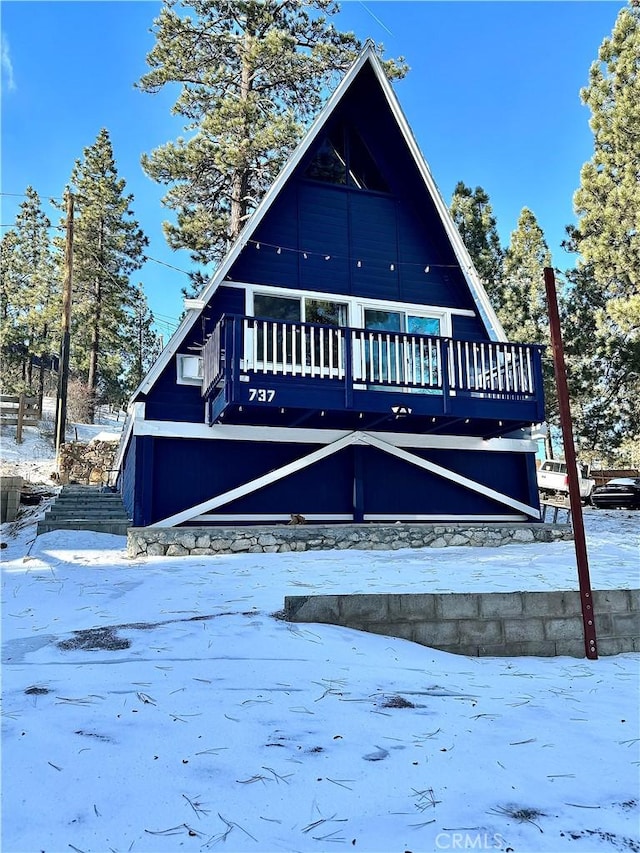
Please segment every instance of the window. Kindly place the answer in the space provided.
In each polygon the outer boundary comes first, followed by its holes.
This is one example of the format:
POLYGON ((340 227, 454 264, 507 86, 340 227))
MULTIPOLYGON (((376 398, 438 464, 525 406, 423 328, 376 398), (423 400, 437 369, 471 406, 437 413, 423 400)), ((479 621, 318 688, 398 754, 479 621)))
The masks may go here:
POLYGON ((305 172, 306 177, 323 182, 388 193, 389 188, 372 156, 358 133, 347 124, 335 128, 322 137, 305 172))
POLYGON ((300 321, 301 317, 301 304, 300 299, 263 294, 254 294, 254 316, 258 317, 284 321, 300 321))
POLYGON ((348 306, 344 304, 327 301, 310 299, 304 299, 305 317, 305 321, 309 323, 316 323, 328 325, 345 326, 348 324, 348 306))
POLYGON ((363 353, 365 373, 370 381, 396 384, 404 382, 408 385, 420 385, 423 393, 429 393, 425 388, 437 385, 440 373, 437 348, 427 340, 406 339, 401 333, 413 335, 440 336, 440 318, 432 316, 411 315, 405 312, 365 307, 363 317, 365 329, 389 334, 370 335, 365 337, 363 353))

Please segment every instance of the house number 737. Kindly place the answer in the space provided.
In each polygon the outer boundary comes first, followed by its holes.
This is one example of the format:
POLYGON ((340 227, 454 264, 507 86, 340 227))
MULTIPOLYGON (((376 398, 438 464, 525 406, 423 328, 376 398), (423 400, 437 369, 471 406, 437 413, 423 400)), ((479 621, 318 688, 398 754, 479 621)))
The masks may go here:
POLYGON ((266 402, 270 402, 274 399, 276 392, 272 389, 260 389, 251 388, 249 391, 249 401, 266 402))

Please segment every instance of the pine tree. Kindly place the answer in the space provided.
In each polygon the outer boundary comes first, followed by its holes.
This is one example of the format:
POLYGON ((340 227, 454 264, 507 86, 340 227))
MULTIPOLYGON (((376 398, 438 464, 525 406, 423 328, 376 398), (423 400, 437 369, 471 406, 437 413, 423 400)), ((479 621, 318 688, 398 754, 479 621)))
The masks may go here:
POLYGON ((613 450, 624 441, 626 424, 634 405, 638 414, 637 399, 624 396, 619 400, 619 386, 624 383, 618 359, 612 358, 611 345, 614 341, 602 336, 599 321, 606 310, 606 296, 596 282, 591 264, 582 265, 565 273, 567 281, 561 302, 561 317, 567 373, 575 437, 580 448, 583 462, 611 458, 613 450))
POLYGON ((60 269, 50 235, 51 223, 42 210, 40 198, 36 190, 29 186, 25 192, 25 199, 20 206, 13 228, 6 233, 2 241, 2 270, 0 280, 0 314, 3 320, 0 335, 3 381, 9 387, 24 389, 37 394, 41 409, 44 390, 46 366, 59 349, 60 315, 60 269), (37 381, 34 377, 33 366, 37 365, 37 381))
POLYGON ((594 135, 594 154, 581 170, 581 183, 573 198, 578 221, 577 227, 569 229, 569 247, 580 254, 579 266, 588 265, 590 275, 576 278, 577 297, 585 304, 591 302, 595 313, 594 332, 597 338, 599 381, 594 393, 604 392, 601 402, 609 407, 615 428, 610 429, 609 440, 612 445, 633 437, 640 439, 640 317, 640 6, 633 4, 619 12, 611 37, 605 38, 590 71, 589 84, 580 92, 582 100, 591 110, 590 126, 594 135))
POLYGON ((500 245, 496 222, 488 195, 482 187, 477 187, 473 191, 460 180, 455 187, 450 208, 453 218, 491 301, 496 310, 501 304, 503 296, 502 291, 502 272, 504 253, 500 245))
POLYGON ((123 367, 122 349, 130 327, 130 310, 135 302, 137 290, 130 282, 130 275, 144 263, 143 251, 148 242, 133 215, 131 208, 133 196, 125 194, 126 180, 119 178, 108 130, 102 129, 92 147, 85 148, 83 161, 77 160, 71 176, 71 189, 75 197, 74 249, 74 294, 72 314, 72 368, 87 384, 91 401, 90 414, 92 419, 99 394, 109 401, 120 402, 122 396, 123 367))
MULTIPOLYGON (((339 10, 332 0, 212 0, 166 0, 153 28, 157 41, 146 60, 151 69, 137 84, 144 92, 155 93, 167 85, 178 84, 181 91, 172 111, 184 119, 187 137, 167 143, 142 158, 143 168, 152 179, 169 187, 163 201, 166 207, 176 212, 176 222, 163 224, 169 244, 174 248, 190 248, 195 261, 203 264, 220 259, 271 183, 302 134, 304 126, 317 111, 335 72, 343 70, 352 62, 361 45, 352 33, 340 33, 326 18, 339 10)), ((391 77, 405 74, 405 66, 387 63, 387 72, 391 77)))
POLYGON ((510 341, 534 343, 546 343, 548 339, 548 319, 544 287, 544 268, 551 265, 551 256, 543 233, 532 211, 525 207, 521 211, 516 230, 512 232, 509 246, 505 254, 501 304, 498 310, 498 315, 510 341))
POLYGON ((131 310, 131 317, 129 343, 125 357, 125 362, 127 366, 125 377, 125 388, 128 395, 134 392, 160 353, 161 348, 160 339, 154 328, 154 316, 150 309, 141 284, 138 284, 135 300, 131 310))
MULTIPOLYGON (((542 231, 532 211, 525 207, 521 212, 516 229, 511 233, 510 242, 505 254, 504 261, 501 303, 498 308, 497 313, 509 341, 541 344, 549 347, 550 341, 549 323, 544 284, 544 268, 551 266, 551 255, 542 231)), ((546 416, 547 423, 558 426, 558 403, 551 349, 547 349, 543 357, 543 370, 546 416)), ((547 455, 554 456, 550 435, 547 440, 547 455)))

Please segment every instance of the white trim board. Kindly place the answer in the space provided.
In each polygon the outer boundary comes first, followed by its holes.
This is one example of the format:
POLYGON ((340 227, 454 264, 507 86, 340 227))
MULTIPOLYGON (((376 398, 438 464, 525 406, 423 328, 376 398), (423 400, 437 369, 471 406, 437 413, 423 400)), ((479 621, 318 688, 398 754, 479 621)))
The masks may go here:
MULTIPOLYGON (((275 199, 318 136, 322 128, 367 61, 372 68, 403 137, 437 209, 483 321, 488 325, 487 331, 492 339, 506 342, 506 336, 476 271, 451 215, 436 185, 426 161, 417 143, 393 89, 372 44, 367 43, 324 106, 295 150, 261 201, 210 280, 199 295, 197 303, 207 304, 224 279, 272 205, 275 199)), ((194 307, 187 311, 180 325, 134 394, 147 394, 180 346, 183 340, 201 314, 201 310, 194 307)))
MULTIPOLYGON (((143 421, 135 421, 133 428, 135 436, 152 436, 160 438, 175 438, 212 441, 219 440, 313 444, 328 444, 352 434, 353 430, 319 429, 217 424, 211 427, 203 424, 163 421, 143 421)), ((536 453, 538 447, 537 441, 529 439, 492 438, 488 439, 467 436, 359 431, 364 435, 374 436, 394 446, 477 451, 536 453)))
MULTIPOLYGON (((281 513, 279 514, 205 514, 193 518, 192 521, 239 522, 254 522, 258 523, 271 522, 290 522, 290 514, 281 513)), ((353 514, 308 514, 304 516, 307 522, 353 522, 353 514)))
MULTIPOLYGON (((398 521, 407 523, 427 521, 437 523, 443 522, 454 523, 509 523, 525 521, 527 517, 519 514, 509 515, 461 515, 454 518, 450 515, 438 514, 401 514, 397 515, 373 514, 363 514, 364 523, 375 521, 385 523, 394 524, 398 521)), ((289 522, 290 515, 283 513, 279 514, 204 514, 190 519, 195 522, 222 522, 226 523, 239 522, 245 523, 289 522)), ((309 514, 304 516, 307 522, 350 523, 356 523, 352 514, 309 514)))
POLYGON ((530 517, 539 518, 539 510, 509 496, 441 466, 418 457, 372 435, 359 432, 353 432, 292 462, 271 471, 259 477, 155 523, 159 527, 170 527, 178 525, 261 489, 338 452, 352 445, 368 445, 443 478, 521 512, 530 517))

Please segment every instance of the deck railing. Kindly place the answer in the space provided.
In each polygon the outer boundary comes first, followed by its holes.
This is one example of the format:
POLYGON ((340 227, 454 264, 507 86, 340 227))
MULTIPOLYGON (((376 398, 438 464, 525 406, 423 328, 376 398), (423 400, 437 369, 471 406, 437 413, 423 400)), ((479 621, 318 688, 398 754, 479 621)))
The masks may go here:
POLYGON ((536 377, 537 347, 517 343, 463 341, 428 335, 393 332, 234 316, 226 316, 216 327, 204 347, 203 394, 207 396, 227 371, 236 369, 244 373, 336 380, 350 383, 355 386, 486 396, 495 396, 522 399, 541 393, 536 377))

